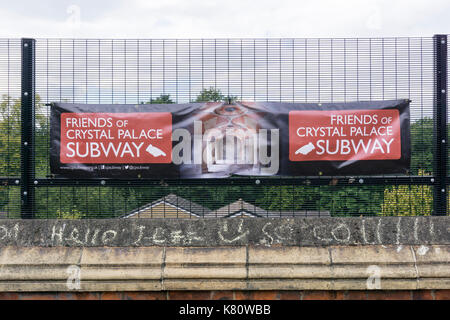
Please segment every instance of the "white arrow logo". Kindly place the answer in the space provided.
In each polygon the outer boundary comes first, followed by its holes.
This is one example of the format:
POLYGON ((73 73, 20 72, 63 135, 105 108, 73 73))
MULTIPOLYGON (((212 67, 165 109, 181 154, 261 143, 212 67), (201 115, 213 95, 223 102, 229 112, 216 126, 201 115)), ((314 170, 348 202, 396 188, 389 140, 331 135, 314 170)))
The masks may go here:
POLYGON ((156 147, 151 144, 149 144, 149 145, 146 149, 147 152, 153 156, 156 157, 162 156, 166 156, 166 153, 164 152, 160 149, 156 147))
POLYGON ((303 155, 307 155, 309 153, 316 148, 315 147, 310 141, 308 144, 301 147, 297 150, 296 149, 295 155, 299 154, 300 152, 303 155))

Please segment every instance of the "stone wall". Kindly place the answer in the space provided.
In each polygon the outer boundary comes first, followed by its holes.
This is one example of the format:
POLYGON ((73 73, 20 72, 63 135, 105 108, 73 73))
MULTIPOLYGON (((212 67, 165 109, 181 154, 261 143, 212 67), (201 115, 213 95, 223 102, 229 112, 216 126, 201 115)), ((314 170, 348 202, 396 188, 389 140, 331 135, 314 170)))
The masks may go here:
POLYGON ((409 245, 450 244, 450 217, 368 217, 268 219, 264 218, 202 219, 98 219, 70 220, 0 220, 0 246, 23 246, 52 247, 56 246, 85 247, 109 246, 114 247, 171 246, 193 247, 216 246, 240 246, 244 245, 265 246, 279 245, 286 246, 368 245, 409 245))
POLYGON ((428 298, 445 297, 450 289, 450 217, 363 217, 357 218, 249 219, 163 220, 149 219, 82 220, 0 220, 0 290, 5 298, 46 295, 58 297, 64 292, 77 298, 89 293, 101 299, 108 292, 124 299, 134 292, 136 297, 155 295, 167 299, 194 292, 203 297, 218 297, 222 293, 229 298, 247 297, 251 299, 264 294, 284 299, 288 297, 305 298, 316 296, 335 298, 355 298, 363 292, 366 298, 375 297, 377 291, 400 297, 400 292, 406 298, 428 298))

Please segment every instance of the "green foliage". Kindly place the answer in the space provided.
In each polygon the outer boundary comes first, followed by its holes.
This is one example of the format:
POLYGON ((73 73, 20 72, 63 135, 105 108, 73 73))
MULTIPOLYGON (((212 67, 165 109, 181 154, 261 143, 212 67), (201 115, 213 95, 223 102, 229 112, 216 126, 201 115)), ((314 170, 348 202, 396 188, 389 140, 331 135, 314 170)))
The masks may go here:
POLYGON ((405 216, 428 215, 432 212, 433 198, 432 187, 427 185, 400 185, 386 188, 384 192, 384 202, 383 202, 381 215, 394 216, 405 216))
POLYGON ((327 211, 334 215, 363 214, 376 214, 380 212, 383 193, 382 188, 372 187, 364 187, 354 186, 350 187, 332 186, 272 186, 270 187, 265 187, 263 198, 259 202, 261 207, 267 210, 306 211, 327 211))
POLYGON ((222 94, 220 89, 217 89, 213 87, 211 87, 208 89, 204 88, 197 97, 195 101, 196 102, 214 102, 223 101, 226 97, 222 94))
POLYGON ((146 102, 146 104, 172 104, 175 102, 170 98, 170 94, 166 95, 162 94, 160 96, 154 99, 149 100, 151 101, 146 102))
POLYGON ((59 219, 81 219, 85 217, 85 215, 74 207, 70 212, 66 211, 63 211, 59 209, 57 209, 56 214, 56 218, 59 219))
POLYGON ((6 95, 3 95, 0 105, 0 175, 5 176, 16 176, 20 175, 20 150, 21 128, 21 114, 20 112, 21 108, 20 99, 14 99, 6 95))
MULTIPOLYGON (((0 208, 4 208, 8 203, 8 196, 9 198, 8 191, 8 187, 0 187, 0 208)), ((2 210, 0 209, 0 211, 4 211, 2 210)))
POLYGON ((82 218, 114 218, 132 210, 146 203, 139 203, 140 190, 138 188, 106 187, 53 187, 47 188, 43 187, 36 189, 35 202, 37 217, 42 218, 57 218, 58 212, 76 215, 80 212, 84 214, 82 218))
MULTIPOLYGON (((428 215, 432 212, 433 202, 433 193, 432 186, 426 185, 400 185, 398 186, 394 186, 386 187, 384 191, 384 202, 383 200, 381 215, 392 216, 405 216, 428 215)), ((419 170, 419 175, 428 175, 423 170, 419 170)))
POLYGON ((230 101, 232 102, 237 100, 237 96, 227 96, 223 95, 220 89, 217 89, 213 87, 207 88, 209 89, 204 88, 199 94, 196 99, 195 102, 213 102, 230 101))
POLYGON ((302 210, 307 203, 311 200, 305 192, 305 187, 281 186, 271 186, 263 188, 263 198, 259 201, 258 205, 263 208, 267 210, 302 210))
POLYGON ((328 186, 322 186, 320 192, 320 196, 319 200, 321 209, 328 210, 333 215, 346 215, 350 214, 355 215, 373 215, 379 213, 381 209, 381 203, 383 199, 383 187, 375 186, 350 186, 346 187, 328 186))
MULTIPOLYGON (((12 98, 7 95, 3 95, 0 104, 0 176, 20 176, 20 171, 21 125, 21 100, 12 98)), ((35 150, 36 160, 36 174, 39 176, 42 172, 46 170, 48 162, 38 161, 41 157, 45 158, 48 153, 48 143, 42 140, 48 140, 49 133, 48 120, 43 110, 44 108, 40 100, 40 96, 36 94, 35 115, 35 142, 36 146, 35 150)))
POLYGON ((411 124, 411 162, 411 174, 416 175, 429 175, 433 170, 433 129, 434 131, 433 119, 427 117, 418 120, 411 124))
POLYGON ((35 214, 35 218, 46 219, 71 219, 69 220, 76 219, 82 219, 86 218, 86 214, 82 212, 75 206, 74 206, 69 210, 65 210, 61 208, 57 208, 53 211, 51 213, 45 214, 47 213, 38 212, 35 214))

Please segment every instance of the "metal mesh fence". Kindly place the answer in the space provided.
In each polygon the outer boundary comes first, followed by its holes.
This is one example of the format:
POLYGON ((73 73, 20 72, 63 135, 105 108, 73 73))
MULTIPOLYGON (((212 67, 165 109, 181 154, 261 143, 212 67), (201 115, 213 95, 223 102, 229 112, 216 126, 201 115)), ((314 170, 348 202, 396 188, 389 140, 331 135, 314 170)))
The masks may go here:
MULTIPOLYGON (((246 216, 252 217, 327 216, 358 215, 429 215, 433 209, 433 156, 436 150, 433 140, 434 128, 434 41, 432 37, 420 38, 287 39, 194 39, 188 40, 166 39, 151 40, 87 39, 36 39, 35 69, 36 91, 34 146, 35 194, 33 206, 35 218, 89 218, 134 217, 194 218, 246 216), (387 176, 370 183, 369 177, 257 178, 230 178, 225 180, 161 182, 157 181, 141 181, 135 185, 128 182, 103 183, 99 182, 62 184, 53 179, 49 165, 50 102, 99 103, 150 103, 162 100, 177 103, 195 101, 202 91, 211 88, 219 90, 223 96, 252 101, 309 102, 338 102, 399 99, 411 99, 411 169, 408 176, 387 176), (415 180, 408 177, 425 177, 415 180)), ((1 95, 0 174, 6 182, 0 189, 0 214, 5 217, 20 217, 20 141, 20 119, 21 39, 0 39, 0 91, 1 95)))

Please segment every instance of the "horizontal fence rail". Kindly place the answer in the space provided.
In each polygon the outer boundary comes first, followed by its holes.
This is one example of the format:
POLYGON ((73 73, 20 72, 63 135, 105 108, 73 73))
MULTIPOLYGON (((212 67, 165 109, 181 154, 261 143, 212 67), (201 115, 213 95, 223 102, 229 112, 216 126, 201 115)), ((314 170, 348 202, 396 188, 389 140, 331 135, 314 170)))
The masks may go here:
POLYGON ((410 38, 276 39, 40 39, 0 39, 0 91, 2 95, 0 125, 0 218, 171 218, 266 217, 376 215, 395 216, 448 214, 448 119, 447 104, 448 50, 446 34, 432 37, 410 38), (162 180, 64 179, 54 177, 50 171, 50 102, 93 103, 97 104, 182 103, 196 101, 209 88, 221 93, 221 97, 250 101, 302 102, 341 102, 398 99, 410 99, 411 153, 411 168, 407 175, 355 176, 255 177, 235 177, 224 179, 166 179, 162 180))

